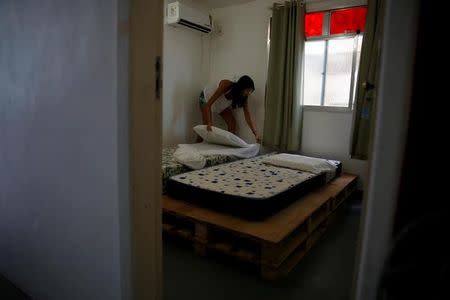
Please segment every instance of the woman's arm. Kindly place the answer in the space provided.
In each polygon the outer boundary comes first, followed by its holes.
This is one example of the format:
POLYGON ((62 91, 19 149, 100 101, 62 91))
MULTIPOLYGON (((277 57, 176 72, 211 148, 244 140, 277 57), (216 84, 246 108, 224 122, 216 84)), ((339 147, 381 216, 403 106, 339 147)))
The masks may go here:
POLYGON ((212 121, 211 108, 213 104, 220 96, 224 94, 231 88, 232 84, 232 82, 228 80, 222 80, 219 84, 219 86, 214 93, 209 99, 207 103, 203 109, 204 109, 205 114, 206 118, 207 128, 209 130, 211 129, 212 121))
POLYGON ((252 131, 255 136, 257 143, 261 143, 261 140, 257 132, 252 119, 248 105, 248 101, 246 101, 244 105, 244 111, 245 119, 249 127, 252 131))

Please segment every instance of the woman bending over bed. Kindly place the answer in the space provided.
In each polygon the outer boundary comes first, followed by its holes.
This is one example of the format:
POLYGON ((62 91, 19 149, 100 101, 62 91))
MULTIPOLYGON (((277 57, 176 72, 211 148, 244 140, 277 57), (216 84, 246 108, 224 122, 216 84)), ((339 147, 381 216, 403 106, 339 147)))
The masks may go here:
MULTIPOLYGON (((262 142, 253 123, 249 108, 248 97, 255 89, 254 82, 250 77, 245 75, 240 78, 236 83, 228 80, 221 80, 218 87, 206 87, 202 92, 199 98, 200 108, 202 112, 203 124, 207 126, 207 130, 211 131, 212 121, 212 112, 218 113, 225 121, 230 132, 235 133, 236 131, 236 121, 233 112, 234 109, 240 108, 244 109, 245 120, 255 136, 256 142, 258 143, 262 142)), ((200 136, 197 141, 201 141, 200 136)))

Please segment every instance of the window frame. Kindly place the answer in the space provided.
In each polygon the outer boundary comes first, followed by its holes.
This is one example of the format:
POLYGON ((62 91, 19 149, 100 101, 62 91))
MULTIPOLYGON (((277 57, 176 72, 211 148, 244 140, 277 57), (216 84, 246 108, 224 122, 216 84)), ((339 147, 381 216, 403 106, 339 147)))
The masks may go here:
MULTIPOLYGON (((319 36, 305 37, 305 42, 316 41, 325 41, 324 65, 322 71, 323 77, 322 84, 320 105, 304 105, 305 109, 313 111, 322 111, 324 110, 336 112, 345 112, 353 110, 355 93, 356 91, 354 87, 356 83, 357 78, 355 78, 356 66, 358 50, 358 37, 363 36, 363 32, 356 32, 330 35, 330 27, 331 13, 334 11, 340 9, 332 9, 324 12, 322 29, 323 35, 319 36), (352 67, 350 85, 350 92, 347 106, 333 106, 325 105, 325 92, 327 76, 326 74, 327 70, 329 43, 330 40, 343 39, 347 39, 352 37, 354 40, 352 60, 352 67)), ((352 8, 350 7, 346 7, 341 9, 352 8)))

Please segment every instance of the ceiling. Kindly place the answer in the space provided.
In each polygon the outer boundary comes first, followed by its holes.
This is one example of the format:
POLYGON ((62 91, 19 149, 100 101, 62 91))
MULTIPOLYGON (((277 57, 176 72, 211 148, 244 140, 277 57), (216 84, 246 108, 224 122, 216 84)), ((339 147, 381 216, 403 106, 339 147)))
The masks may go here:
POLYGON ((254 1, 255 0, 193 0, 193 2, 198 3, 207 7, 211 9, 218 8, 239 4, 241 4, 254 1))
MULTIPOLYGON (((333 7, 363 5, 367 5, 367 0, 304 0, 311 8, 316 7, 321 9, 326 8, 333 7)), ((199 4, 205 7, 210 9, 219 8, 240 4, 251 2, 256 0, 189 0, 199 4)), ((278 0, 274 0, 274 2, 283 2, 278 0)), ((319 10, 318 8, 313 10, 319 10)))

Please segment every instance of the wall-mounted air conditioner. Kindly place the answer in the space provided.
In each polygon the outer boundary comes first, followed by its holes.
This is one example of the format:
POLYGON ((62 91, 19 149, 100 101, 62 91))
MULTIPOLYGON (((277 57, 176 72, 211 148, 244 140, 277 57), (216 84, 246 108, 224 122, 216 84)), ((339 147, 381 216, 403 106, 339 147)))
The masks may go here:
POLYGON ((166 17, 167 24, 183 27, 198 31, 205 33, 210 33, 212 30, 212 21, 211 16, 197 9, 188 6, 184 4, 177 1, 178 2, 169 3, 167 7, 167 19, 166 17))

